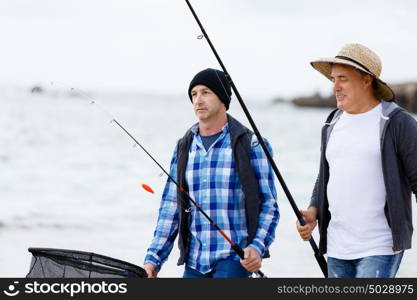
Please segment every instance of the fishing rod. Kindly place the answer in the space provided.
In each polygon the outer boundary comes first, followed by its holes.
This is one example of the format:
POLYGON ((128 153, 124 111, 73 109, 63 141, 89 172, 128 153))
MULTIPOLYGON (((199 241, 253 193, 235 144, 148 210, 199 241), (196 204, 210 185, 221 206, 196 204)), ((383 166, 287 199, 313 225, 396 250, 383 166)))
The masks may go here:
MULTIPOLYGON (((212 51, 221 67, 235 94, 259 142, 281 185, 299 222, 303 226, 306 224, 280 172, 265 144, 263 139, 244 102, 232 79, 216 50, 204 28, 192 6, 189 1, 190 0, 185 0, 189 8, 197 23, 201 30, 203 36, 207 41, 212 51)), ((312 236, 309 241, 309 242, 314 252, 315 257, 323 273, 326 278, 328 277, 327 267, 327 263, 323 255, 320 255, 319 250, 315 241, 312 236)), ((199 35, 199 39, 203 38, 199 35)))
MULTIPOLYGON (((71 91, 75 92, 90 99, 90 104, 94 104, 99 106, 105 112, 111 117, 111 123, 115 124, 127 135, 134 141, 135 145, 139 146, 152 160, 168 177, 177 187, 179 190, 197 209, 209 222, 225 239, 230 245, 234 251, 238 254, 241 259, 244 259, 244 251, 238 244, 234 243, 231 239, 218 225, 199 205, 179 183, 173 178, 153 156, 144 147, 121 123, 117 121, 115 117, 107 110, 102 107, 94 98, 87 94, 74 88, 71 88, 71 91)), ((265 274, 260 270, 254 272, 258 278, 266 278, 265 274)), ((152 191, 149 186, 143 185, 144 189, 150 192, 152 191)), ((189 208, 184 210, 188 212, 191 210, 189 208)))

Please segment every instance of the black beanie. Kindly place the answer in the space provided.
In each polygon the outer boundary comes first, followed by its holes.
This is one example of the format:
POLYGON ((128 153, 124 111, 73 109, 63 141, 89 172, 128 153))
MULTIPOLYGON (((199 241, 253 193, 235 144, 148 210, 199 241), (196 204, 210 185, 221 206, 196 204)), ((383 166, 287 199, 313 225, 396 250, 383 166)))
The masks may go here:
POLYGON ((192 98, 191 91, 195 86, 200 84, 207 86, 211 90, 219 97, 220 101, 225 104, 227 110, 229 109, 230 101, 232 93, 231 91, 231 87, 223 72, 219 70, 210 68, 203 70, 196 74, 190 83, 188 91, 189 98, 192 102, 192 98))

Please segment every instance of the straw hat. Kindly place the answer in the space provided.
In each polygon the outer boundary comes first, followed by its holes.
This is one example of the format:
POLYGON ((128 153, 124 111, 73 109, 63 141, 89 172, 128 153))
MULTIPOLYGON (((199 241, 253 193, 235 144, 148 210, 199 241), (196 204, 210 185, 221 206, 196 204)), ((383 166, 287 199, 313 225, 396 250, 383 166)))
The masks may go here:
POLYGON ((370 49, 360 44, 354 43, 356 44, 347 44, 342 48, 336 57, 332 58, 325 58, 314 61, 310 64, 318 71, 331 80, 331 70, 332 64, 341 64, 351 66, 372 76, 376 79, 377 86, 376 91, 376 96, 386 101, 391 101, 394 99, 395 95, 391 88, 383 81, 379 78, 382 70, 382 64, 380 58, 370 49))

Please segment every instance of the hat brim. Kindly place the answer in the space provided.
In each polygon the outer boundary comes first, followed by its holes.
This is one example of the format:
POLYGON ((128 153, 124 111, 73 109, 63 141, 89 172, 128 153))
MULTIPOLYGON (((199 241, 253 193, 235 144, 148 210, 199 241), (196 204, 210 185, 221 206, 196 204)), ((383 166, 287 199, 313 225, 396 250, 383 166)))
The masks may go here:
POLYGON ((376 93, 378 97, 386 101, 394 101, 395 95, 393 91, 387 84, 372 73, 362 67, 354 62, 346 60, 339 58, 324 58, 314 61, 310 62, 313 68, 321 73, 331 81, 331 70, 333 64, 341 64, 351 66, 359 70, 372 76, 376 79, 377 84, 376 93))

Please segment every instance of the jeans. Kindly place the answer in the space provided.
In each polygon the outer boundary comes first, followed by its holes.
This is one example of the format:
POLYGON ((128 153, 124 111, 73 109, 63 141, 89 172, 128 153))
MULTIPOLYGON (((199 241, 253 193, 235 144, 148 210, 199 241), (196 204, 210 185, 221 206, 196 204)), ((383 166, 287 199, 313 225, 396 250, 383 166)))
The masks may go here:
POLYGON ((379 255, 350 260, 336 259, 337 258, 328 257, 328 272, 329 278, 394 278, 400 265, 404 252, 403 250, 399 253, 394 255, 379 255))
POLYGON ((184 273, 183 278, 247 278, 251 276, 251 272, 247 271, 240 263, 240 261, 236 261, 228 259, 224 259, 217 262, 212 271, 208 273, 204 274, 186 266, 184 273))

